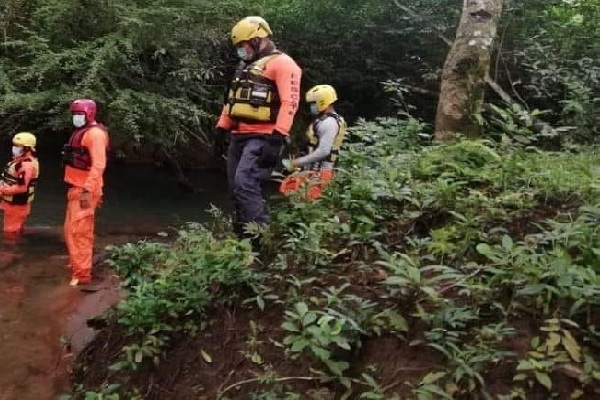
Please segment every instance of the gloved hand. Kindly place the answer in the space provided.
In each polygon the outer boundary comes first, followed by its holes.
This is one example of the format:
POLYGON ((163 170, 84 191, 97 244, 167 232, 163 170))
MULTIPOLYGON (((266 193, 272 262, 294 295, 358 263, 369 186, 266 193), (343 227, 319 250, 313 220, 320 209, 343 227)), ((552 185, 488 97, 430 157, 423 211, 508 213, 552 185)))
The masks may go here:
POLYGON ((284 167, 287 172, 293 172, 295 169, 292 159, 283 159, 282 162, 283 167, 284 167))
POLYGON ((275 130, 272 134, 267 137, 267 143, 263 146, 261 154, 258 160, 258 166, 261 168, 273 168, 277 166, 281 159, 285 144, 285 137, 279 132, 275 130))
POLYGON ((214 145, 213 149, 214 151, 214 156, 219 159, 222 155, 227 154, 227 149, 229 145, 230 137, 230 133, 226 130, 222 128, 217 128, 215 132, 214 145))

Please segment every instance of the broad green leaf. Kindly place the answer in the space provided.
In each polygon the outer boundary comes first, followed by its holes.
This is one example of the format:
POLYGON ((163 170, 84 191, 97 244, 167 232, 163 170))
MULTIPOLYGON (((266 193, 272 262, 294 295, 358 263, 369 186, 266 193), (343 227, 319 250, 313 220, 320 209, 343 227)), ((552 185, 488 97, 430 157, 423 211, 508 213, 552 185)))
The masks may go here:
POLYGON ((284 338, 282 343, 285 345, 289 345, 297 340, 298 340, 303 337, 299 335, 289 335, 285 337, 284 338))
POLYGON ((502 238, 502 247, 507 250, 511 250, 512 249, 514 244, 512 239, 510 236, 506 235, 505 234, 502 238))
POLYGON ((308 311, 308 306, 303 302, 298 302, 300 303, 296 303, 295 308, 300 317, 304 317, 304 316, 308 311))
POLYGON ((302 320, 302 322, 303 326, 307 326, 312 324, 317 320, 317 316, 316 313, 312 312, 307 312, 302 320))
POLYGON ((391 328, 398 331, 408 332, 408 324, 405 318, 401 315, 395 311, 390 309, 383 314, 388 317, 390 324, 391 328))
POLYGON ((545 373, 541 373, 543 372, 536 371, 535 374, 536 380, 550 391, 552 387, 552 382, 550 376, 545 373))
POLYGON ((578 343, 573 337, 569 331, 563 329, 562 343, 564 348, 566 349, 573 361, 580 363, 582 359, 581 349, 578 343))
POLYGON ((335 343, 340 347, 343 349, 347 350, 351 350, 351 346, 347 339, 344 339, 346 338, 340 336, 336 336, 334 339, 335 343))
POLYGON ((386 278, 384 282, 389 285, 402 286, 400 287, 405 286, 409 284, 409 281, 405 278, 398 276, 393 276, 386 278))
POLYGON ((308 346, 309 346, 309 342, 305 339, 300 339, 298 340, 293 342, 291 349, 294 352, 299 352, 303 350, 308 346))
POLYGON ((527 377, 527 375, 523 373, 519 373, 521 374, 518 374, 513 377, 513 381, 522 381, 526 379, 527 377))
POLYGON ((481 254, 490 258, 494 253, 492 249, 488 244, 484 243, 481 243, 476 246, 476 250, 481 254))
POLYGON ((263 298, 260 296, 256 297, 257 305, 261 311, 264 311, 265 304, 263 298))
MULTIPOLYGON (((540 330, 546 332, 558 332, 560 329, 558 322, 555 324, 550 324, 546 326, 541 327, 540 330)), ((557 319, 556 321, 558 321, 557 319)))
POLYGON ((549 352, 553 352, 558 344, 560 344, 561 339, 561 335, 555 332, 550 332, 546 341, 546 343, 549 352))
POLYGON ((294 323, 287 321, 283 323, 282 323, 281 327, 286 330, 288 331, 295 332, 300 332, 300 331, 297 326, 294 323))
POLYGON ((342 376, 344 371, 348 368, 349 368, 349 364, 347 362, 341 361, 323 360, 324 362, 328 367, 335 375, 342 376))
POLYGON ((531 362, 529 361, 520 361, 517 366, 516 369, 518 371, 526 371, 534 369, 534 368, 531 362))
POLYGON ((446 372, 430 372, 422 379, 420 384, 423 385, 431 384, 437 381, 443 377, 446 376, 446 372))
POLYGON ((311 349, 316 356, 321 360, 326 360, 330 359, 331 356, 330 351, 327 350, 317 346, 312 346, 311 349))
POLYGON ((530 285, 518 290, 517 293, 518 295, 529 296, 536 295, 540 293, 545 290, 547 286, 543 284, 536 284, 534 285, 530 285))

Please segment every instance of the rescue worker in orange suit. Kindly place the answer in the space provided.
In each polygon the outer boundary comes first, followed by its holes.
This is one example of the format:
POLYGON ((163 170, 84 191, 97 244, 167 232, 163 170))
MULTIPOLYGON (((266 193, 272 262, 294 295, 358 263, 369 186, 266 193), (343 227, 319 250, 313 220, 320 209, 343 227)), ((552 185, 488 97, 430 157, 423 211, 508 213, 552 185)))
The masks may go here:
POLYGON ((17 134, 13 137, 12 158, 3 171, 0 182, 0 196, 2 196, 0 207, 4 212, 4 221, 3 232, 4 240, 9 243, 15 243, 23 231, 25 222, 31 210, 31 204, 35 195, 35 188, 39 174, 39 166, 35 150, 36 142, 36 138, 33 134, 26 132, 22 132, 17 134))
POLYGON ((109 142, 108 132, 106 127, 96 121, 97 105, 92 99, 79 99, 72 102, 70 106, 70 111, 72 115, 72 122, 76 129, 63 149, 63 163, 65 167, 64 180, 68 186, 66 215, 64 225, 64 232, 72 273, 71 286, 84 285, 90 284, 92 279, 92 260, 93 254, 95 211, 99 204, 103 193, 103 176, 107 162, 106 158, 109 142))
POLYGON ((282 181, 279 191, 285 195, 302 189, 306 190, 304 194, 307 199, 315 200, 320 197, 323 189, 334 176, 334 169, 346 131, 346 121, 334 110, 334 104, 338 98, 335 89, 329 85, 316 85, 306 93, 306 100, 311 112, 315 117, 307 132, 309 147, 309 153, 302 157, 283 160, 282 163, 287 171, 292 172, 300 168, 305 170, 289 176, 282 181))
MULTIPOLYGON (((262 194, 262 184, 270 178, 272 171, 281 161, 281 156, 299 104, 300 83, 302 71, 291 57, 277 49, 271 38, 272 32, 267 22, 261 17, 251 16, 241 20, 231 30, 231 40, 241 61, 230 84, 225 104, 217 124, 217 132, 216 143, 221 145, 229 139, 227 158, 228 184, 234 208, 233 217, 234 230, 239 237, 244 237, 244 225, 251 222, 266 225, 268 218, 262 194)), ((257 241, 253 241, 254 248, 257 249, 257 241)))

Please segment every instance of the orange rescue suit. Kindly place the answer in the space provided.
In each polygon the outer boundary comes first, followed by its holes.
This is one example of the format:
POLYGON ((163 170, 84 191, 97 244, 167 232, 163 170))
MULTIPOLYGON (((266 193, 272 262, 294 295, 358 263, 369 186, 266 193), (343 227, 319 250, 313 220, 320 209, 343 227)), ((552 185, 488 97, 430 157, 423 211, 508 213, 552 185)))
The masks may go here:
POLYGON ((39 165, 37 159, 29 153, 13 159, 8 163, 2 175, 2 180, 0 184, 0 193, 2 200, 0 207, 4 212, 4 222, 3 231, 5 239, 12 241, 17 239, 23 230, 25 222, 31 210, 31 202, 33 201, 35 185, 39 175, 39 165))
POLYGON ((86 128, 83 134, 80 129, 74 133, 69 143, 73 143, 73 138, 80 134, 80 146, 89 154, 90 164, 86 169, 65 165, 65 171, 64 180, 69 186, 67 197, 67 207, 64 228, 65 239, 69 255, 73 278, 78 280, 80 284, 86 284, 91 282, 92 259, 93 254, 95 210, 98 206, 103 193, 103 176, 106 165, 106 157, 109 141, 108 133, 102 125, 93 125, 86 128), (89 192, 89 204, 82 204, 82 195, 84 191, 89 192))

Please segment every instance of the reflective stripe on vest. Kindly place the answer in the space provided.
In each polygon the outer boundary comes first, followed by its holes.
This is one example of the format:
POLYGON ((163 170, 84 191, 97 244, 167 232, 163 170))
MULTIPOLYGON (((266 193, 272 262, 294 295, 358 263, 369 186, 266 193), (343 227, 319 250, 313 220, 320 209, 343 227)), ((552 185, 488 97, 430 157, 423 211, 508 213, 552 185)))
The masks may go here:
POLYGON ((24 162, 30 162, 34 164, 35 170, 35 176, 30 181, 26 189, 23 193, 2 196, 2 199, 8 203, 14 205, 25 205, 32 202, 35 196, 35 186, 36 186, 39 174, 39 164, 36 158, 27 158, 16 161, 12 161, 8 163, 2 174, 1 179, 5 184, 10 186, 17 185, 22 185, 24 182, 24 176, 20 171, 24 162))
POLYGON ((281 104, 276 85, 274 81, 264 76, 267 63, 283 53, 277 52, 260 59, 253 63, 246 65, 242 64, 236 71, 230 86, 226 106, 226 112, 234 121, 249 122, 275 122, 277 118, 281 104))

